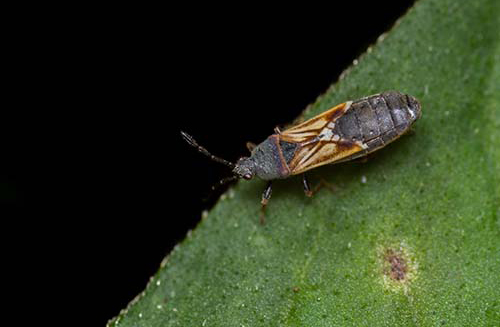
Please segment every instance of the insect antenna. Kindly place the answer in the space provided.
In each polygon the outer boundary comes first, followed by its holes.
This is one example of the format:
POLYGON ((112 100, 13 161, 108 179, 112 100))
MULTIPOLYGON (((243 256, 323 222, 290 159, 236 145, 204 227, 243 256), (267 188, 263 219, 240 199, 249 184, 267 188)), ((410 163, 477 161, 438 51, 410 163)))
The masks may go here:
POLYGON ((221 179, 218 183, 213 185, 212 188, 212 190, 215 190, 220 187, 228 183, 238 179, 239 177, 236 175, 235 175, 221 179))
POLYGON ((186 133, 182 131, 181 130, 181 134, 185 141, 189 144, 194 147, 200 152, 207 156, 212 160, 223 164, 231 168, 232 169, 234 169, 235 165, 235 164, 228 161, 224 159, 218 157, 212 154, 207 150, 196 142, 193 137, 186 133))

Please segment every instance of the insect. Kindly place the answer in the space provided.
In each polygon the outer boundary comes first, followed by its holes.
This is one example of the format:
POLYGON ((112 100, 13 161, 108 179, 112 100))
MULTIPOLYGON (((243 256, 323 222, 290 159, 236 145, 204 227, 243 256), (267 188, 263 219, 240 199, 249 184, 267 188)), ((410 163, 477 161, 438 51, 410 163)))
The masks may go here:
POLYGON ((246 144, 251 152, 250 157, 242 157, 235 164, 215 156, 202 147, 188 133, 180 132, 185 140, 199 151, 214 160, 230 167, 234 176, 220 182, 240 178, 248 180, 256 176, 269 182, 262 195, 262 214, 272 194, 272 180, 286 178, 292 175, 303 174, 303 185, 306 196, 312 196, 313 192, 304 173, 309 170, 323 165, 342 162, 362 157, 385 146, 398 138, 409 130, 411 126, 421 115, 421 106, 416 98, 396 91, 388 91, 373 95, 354 101, 342 103, 311 119, 282 131, 275 127, 275 133, 258 145, 246 144))

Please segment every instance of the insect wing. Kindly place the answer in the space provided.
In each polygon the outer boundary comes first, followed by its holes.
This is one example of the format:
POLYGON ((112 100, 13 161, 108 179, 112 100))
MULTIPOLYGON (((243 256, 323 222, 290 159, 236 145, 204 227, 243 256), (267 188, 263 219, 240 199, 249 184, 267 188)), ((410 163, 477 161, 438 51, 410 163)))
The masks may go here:
POLYGON ((363 146, 357 142, 327 141, 321 141, 314 144, 307 144, 299 149, 291 162, 290 162, 289 166, 292 175, 299 174, 314 168, 324 165, 336 162, 353 155, 364 150, 363 146))
POLYGON ((331 122, 333 123, 344 114, 350 105, 349 101, 348 103, 343 103, 336 106, 323 113, 308 120, 302 123, 292 127, 282 132, 280 138, 285 141, 293 143, 297 143, 306 142, 311 140, 318 136, 321 130, 322 130, 331 122))
POLYGON ((298 144, 297 148, 294 153, 293 158, 287 163, 292 175, 298 174, 319 166, 335 162, 364 150, 365 146, 361 142, 349 140, 340 137, 336 131, 336 126, 335 121, 346 114, 351 106, 352 100, 338 105, 323 113, 309 120, 282 132, 279 136, 281 141, 298 144))

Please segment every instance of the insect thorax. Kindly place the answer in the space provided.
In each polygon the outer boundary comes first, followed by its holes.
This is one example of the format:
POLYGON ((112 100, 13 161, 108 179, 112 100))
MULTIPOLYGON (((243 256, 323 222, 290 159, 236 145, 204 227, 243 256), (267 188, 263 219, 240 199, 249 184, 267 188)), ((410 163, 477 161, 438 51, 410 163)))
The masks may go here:
POLYGON ((285 178, 290 175, 290 171, 287 165, 287 161, 293 156, 293 152, 296 145, 289 143, 285 145, 280 142, 278 135, 270 135, 265 141, 261 143, 252 151, 252 155, 248 159, 247 166, 251 163, 254 174, 264 180, 269 180, 285 178))

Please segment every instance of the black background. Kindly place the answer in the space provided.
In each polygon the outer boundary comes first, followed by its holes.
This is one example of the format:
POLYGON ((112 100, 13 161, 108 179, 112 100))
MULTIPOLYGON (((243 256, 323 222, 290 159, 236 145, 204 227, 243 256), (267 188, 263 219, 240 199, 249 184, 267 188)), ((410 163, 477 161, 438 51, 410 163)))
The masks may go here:
MULTIPOLYGON (((179 130, 187 131, 214 154, 232 161, 247 154, 245 142, 261 142, 279 125, 287 124, 337 80, 339 75, 407 10, 414 1, 398 1, 397 4, 381 2, 367 6, 359 2, 334 4, 327 8, 318 7, 309 12, 298 8, 235 8, 221 7, 127 8, 96 10, 80 24, 72 24, 71 16, 43 31, 31 30, 24 32, 28 40, 16 41, 20 48, 12 50, 12 76, 6 92, 12 101, 2 113, 2 169, 0 177, 0 197, 6 234, 17 230, 16 249, 22 250, 8 257, 19 266, 12 271, 16 276, 51 276, 48 288, 63 286, 72 297, 91 297, 86 306, 74 305, 75 312, 95 313, 97 325, 103 325, 142 291, 164 257, 200 219, 202 210, 211 208, 224 188, 211 191, 211 186, 231 174, 226 167, 210 161, 183 142, 179 130)), ((258 206, 260 194, 255 194, 258 206)))

